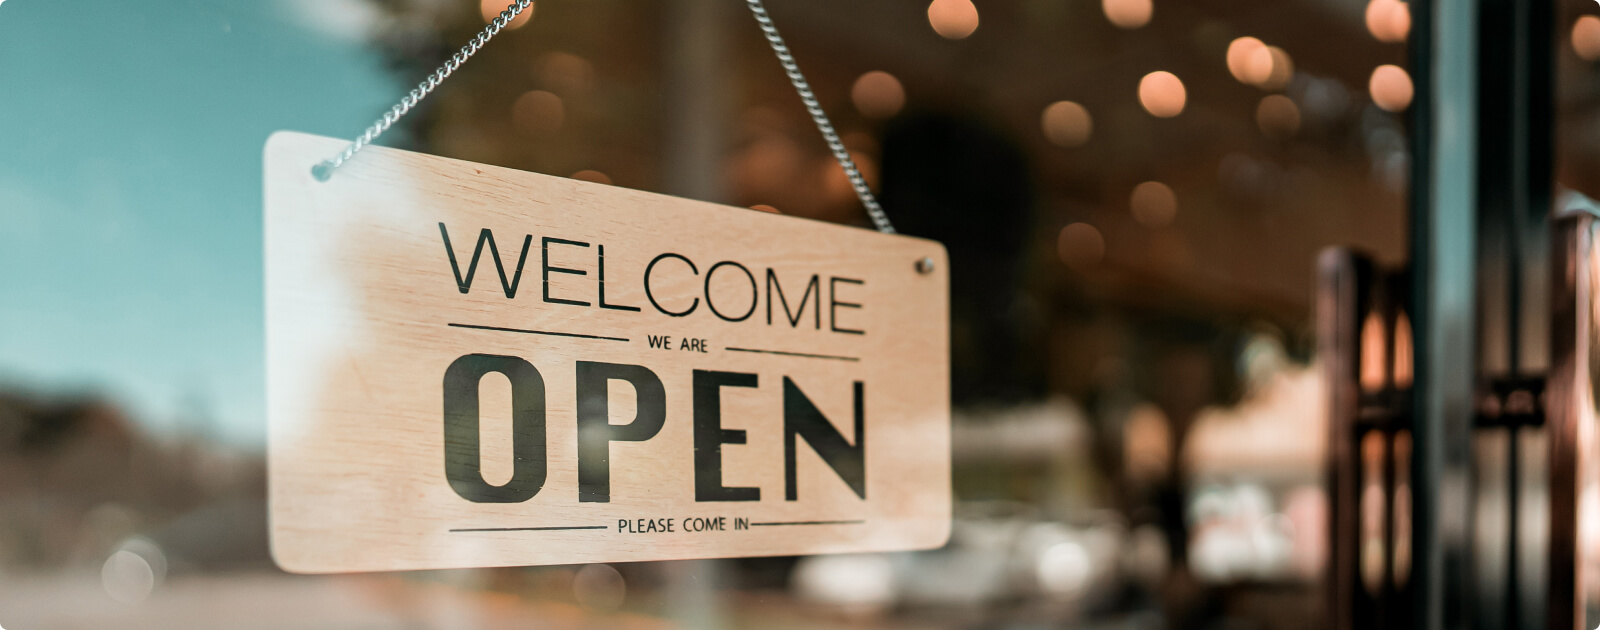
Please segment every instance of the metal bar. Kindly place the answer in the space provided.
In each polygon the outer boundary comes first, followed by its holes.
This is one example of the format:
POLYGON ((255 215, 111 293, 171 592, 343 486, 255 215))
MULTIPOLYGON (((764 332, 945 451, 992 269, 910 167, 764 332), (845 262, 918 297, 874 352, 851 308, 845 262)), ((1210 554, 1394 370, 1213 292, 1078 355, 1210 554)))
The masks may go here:
POLYGON ((1582 459, 1579 426, 1593 401, 1588 396, 1592 292, 1590 254, 1594 246, 1591 216, 1574 216, 1555 221, 1552 266, 1555 275, 1551 283, 1551 367, 1546 389, 1548 402, 1545 413, 1549 455, 1550 534, 1546 590, 1550 596, 1545 626, 1552 630, 1585 630, 1578 520, 1578 502, 1582 459))
POLYGON ((1411 627, 1424 630, 1464 627, 1466 621, 1470 500, 1469 488, 1476 337, 1475 289, 1476 69, 1478 0, 1415 0, 1410 53, 1417 98, 1411 106, 1412 186, 1412 294, 1416 367, 1415 394, 1413 575, 1415 594, 1411 627))

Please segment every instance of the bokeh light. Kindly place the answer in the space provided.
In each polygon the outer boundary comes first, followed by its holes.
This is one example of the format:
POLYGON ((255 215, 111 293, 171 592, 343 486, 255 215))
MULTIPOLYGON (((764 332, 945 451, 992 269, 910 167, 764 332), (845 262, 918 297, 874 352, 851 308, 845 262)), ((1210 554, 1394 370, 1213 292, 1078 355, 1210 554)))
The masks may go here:
MULTIPOLYGON (((480 10, 485 24, 490 23, 513 4, 515 0, 480 0, 480 10)), ((533 17, 536 3, 530 3, 528 7, 518 14, 507 26, 507 30, 515 30, 526 24, 533 17)))
POLYGON ((608 185, 613 183, 611 178, 606 174, 600 171, 594 170, 581 170, 572 174, 570 178, 579 180, 608 185))
POLYGON ((1578 18, 1573 26, 1571 34, 1571 42, 1575 53, 1581 58, 1588 61, 1594 61, 1600 58, 1600 17, 1585 15, 1578 18))
POLYGON ((1102 0, 1102 9, 1108 20, 1115 25, 1124 29, 1135 29, 1147 25, 1153 16, 1153 0, 1102 0))
POLYGON ((892 117, 900 111, 905 103, 905 92, 899 80, 890 73, 882 71, 871 71, 861 75, 854 83, 851 90, 851 99, 857 109, 864 117, 881 119, 892 117))
POLYGON ((1184 109, 1186 102, 1186 89, 1181 80, 1171 72, 1157 71, 1147 74, 1141 79, 1138 90, 1139 99, 1143 107, 1152 115, 1163 118, 1178 116, 1184 109))
POLYGON ((780 210, 773 206, 765 204, 757 204, 750 206, 750 209, 775 214, 781 214, 780 210))
POLYGON ((1059 234, 1057 246, 1059 259, 1071 268, 1082 271, 1090 269, 1099 264, 1105 255, 1106 247, 1104 238, 1098 229, 1086 223, 1073 223, 1064 227, 1059 234))
POLYGON ((103 588, 112 599, 129 604, 141 602, 149 596, 155 585, 155 573, 151 564, 142 556, 129 550, 124 549, 116 551, 107 558, 102 567, 101 575, 103 588))
POLYGON ((1177 201, 1174 191, 1166 184, 1156 181, 1142 182, 1133 188, 1130 200, 1130 209, 1135 220, 1146 227, 1158 228, 1170 225, 1175 218, 1178 210, 1177 201))
POLYGON ((1370 0, 1365 13, 1366 28, 1378 41, 1396 43, 1405 41, 1409 31, 1411 19, 1408 6, 1399 0, 1370 0))
POLYGON ((927 11, 930 24, 939 35, 947 39, 960 40, 969 36, 979 27, 979 15, 975 6, 970 0, 933 0, 927 11))
POLYGON ((1293 100, 1281 94, 1274 94, 1264 97, 1259 103, 1256 114, 1256 121, 1263 133, 1272 138, 1285 138, 1294 136, 1299 130, 1302 120, 1299 108, 1293 100))
POLYGON ((1046 138, 1055 145, 1068 148, 1081 146, 1090 140, 1093 129, 1092 117, 1084 106, 1070 101, 1060 101, 1047 106, 1041 115, 1041 128, 1046 138))
MULTIPOLYGON (((853 185, 843 168, 832 155, 817 159, 821 180, 821 188, 826 198, 837 203, 849 203, 858 199, 853 185)), ((859 172, 870 188, 877 188, 878 170, 876 160, 871 156, 859 151, 849 151, 849 155, 856 165, 859 172)))
POLYGON ((564 106, 561 98, 548 91, 537 90, 524 93, 514 103, 512 109, 512 126, 519 132, 529 136, 540 137, 552 135, 560 129, 564 120, 564 106))
POLYGON ((1253 37, 1241 37, 1231 41, 1226 54, 1226 62, 1231 75, 1239 82, 1254 85, 1259 81, 1253 79, 1251 73, 1252 59, 1257 51, 1265 49, 1266 45, 1258 39, 1253 37))
POLYGON ((1373 72, 1369 81, 1369 91, 1375 104, 1386 111, 1397 112, 1407 109, 1413 97, 1413 85, 1407 72, 1398 66, 1386 64, 1378 67, 1373 72))
POLYGON ((543 54, 534 65, 535 75, 543 86, 569 96, 580 96, 586 94, 593 88, 594 72, 592 64, 586 59, 574 54, 556 51, 543 54))
POLYGON ((1286 87, 1293 77, 1294 68, 1292 60, 1286 51, 1276 46, 1265 46, 1251 53, 1245 73, 1251 84, 1265 90, 1278 90, 1286 87))
POLYGON ((588 610, 599 612, 612 612, 621 607, 626 595, 626 583, 622 575, 614 568, 605 564, 590 564, 580 569, 574 578, 573 585, 574 596, 579 605, 588 610))

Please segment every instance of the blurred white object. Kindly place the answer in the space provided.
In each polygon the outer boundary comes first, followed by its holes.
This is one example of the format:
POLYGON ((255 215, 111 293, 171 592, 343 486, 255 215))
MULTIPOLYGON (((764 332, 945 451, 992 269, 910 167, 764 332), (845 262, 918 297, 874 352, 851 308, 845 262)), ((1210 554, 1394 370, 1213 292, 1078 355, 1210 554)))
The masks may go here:
POLYGON ((895 583, 894 566, 888 557, 878 554, 855 554, 857 555, 812 556, 801 559, 794 569, 792 585, 799 596, 812 601, 857 609, 885 609, 895 600, 895 583))
POLYGON ((1046 592, 1067 595, 1076 595, 1082 592, 1089 582, 1093 568, 1088 554, 1080 543, 1074 542, 1063 542, 1052 546, 1038 559, 1037 574, 1041 588, 1046 592))
POLYGON ((102 583, 107 594, 116 601, 129 604, 135 604, 143 601, 153 590, 155 582, 153 568, 142 556, 127 550, 117 550, 105 562, 101 571, 102 583))
POLYGON ((581 606, 588 610, 602 612, 611 612, 620 608, 626 596, 626 582, 622 575, 614 568, 606 564, 589 564, 579 570, 573 580, 574 597, 581 606))
MULTIPOLYGON (((1285 367, 1273 374, 1257 369, 1259 385, 1234 407, 1210 407, 1198 413, 1181 453, 1181 462, 1196 479, 1223 478, 1242 475, 1299 481, 1317 479, 1324 461, 1326 424, 1325 393, 1317 364, 1302 367, 1285 367)), ((1256 363, 1273 365, 1272 360, 1260 359, 1256 363)), ((1270 358, 1270 352, 1261 355, 1270 358)))
POLYGON ((1326 513, 1297 506, 1290 515, 1275 510, 1272 494, 1259 482, 1241 482, 1225 486, 1213 485, 1200 489, 1190 504, 1191 539, 1189 558, 1196 577, 1209 582, 1229 582, 1243 580, 1307 579, 1315 576, 1315 572, 1307 569, 1305 557, 1316 558, 1315 550, 1299 550, 1296 545, 1308 538, 1296 535, 1299 526, 1295 519, 1314 518, 1326 513))
MULTIPOLYGON (((1122 570, 1121 559, 1127 554, 1126 527, 1114 513, 1082 511, 1074 524, 1040 518, 1032 507, 1006 502, 975 502, 958 506, 950 543, 942 549, 882 555, 813 556, 801 559, 791 576, 791 586, 799 598, 863 612, 881 612, 893 606, 922 607, 945 609, 977 609, 995 602, 1023 600, 1047 606, 1068 617, 1094 599, 1114 592, 1122 570)), ((1165 541, 1159 541, 1155 562, 1137 562, 1143 572, 1164 572, 1165 541)))

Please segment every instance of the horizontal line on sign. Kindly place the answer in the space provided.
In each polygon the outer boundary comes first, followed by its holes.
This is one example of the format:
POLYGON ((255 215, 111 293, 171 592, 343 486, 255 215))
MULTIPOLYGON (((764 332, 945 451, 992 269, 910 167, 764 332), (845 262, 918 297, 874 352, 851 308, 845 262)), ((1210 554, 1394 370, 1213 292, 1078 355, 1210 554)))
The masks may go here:
POLYGON ((750 523, 751 526, 789 526, 812 525, 843 525, 864 524, 866 520, 835 520, 833 521, 803 521, 781 522, 760 522, 750 523))
POLYGON ((576 530, 600 530, 607 529, 607 526, 599 525, 594 526, 568 526, 534 527, 490 528, 470 528, 452 529, 449 531, 459 533, 482 532, 504 532, 527 531, 553 531, 576 530))
POLYGON ((783 351, 727 347, 726 351, 757 353, 799 357, 838 360, 857 362, 861 359, 855 357, 805 353, 783 351))
POLYGON ((585 334, 543 331, 467 324, 449 323, 448 326, 461 328, 531 334, 575 338, 628 342, 630 339, 585 334))

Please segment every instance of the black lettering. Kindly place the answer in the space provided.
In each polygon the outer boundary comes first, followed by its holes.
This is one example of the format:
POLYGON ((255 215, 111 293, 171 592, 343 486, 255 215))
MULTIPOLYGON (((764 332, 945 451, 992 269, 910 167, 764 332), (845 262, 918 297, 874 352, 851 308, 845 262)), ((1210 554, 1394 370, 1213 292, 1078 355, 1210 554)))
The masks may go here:
POLYGON ((813 274, 800 303, 797 312, 791 313, 780 283, 773 269, 766 269, 767 300, 767 314, 768 324, 772 325, 772 298, 773 288, 777 289, 778 298, 784 311, 785 317, 789 319, 792 327, 797 327, 798 323, 802 317, 807 304, 814 291, 817 296, 817 305, 814 309, 815 313, 815 328, 820 330, 820 293, 819 275, 813 274))
POLYGON ((468 293, 485 243, 489 246, 506 298, 514 298, 532 239, 531 235, 526 235, 514 275, 508 281, 504 267, 491 230, 487 228, 481 230, 466 276, 462 276, 444 223, 440 221, 439 226, 447 253, 460 293, 464 294, 468 293))
POLYGON ((721 449, 723 444, 746 444, 746 431, 723 429, 721 425, 721 411, 720 388, 725 387, 758 387, 758 376, 754 374, 693 370, 693 388, 694 454, 696 501, 759 501, 760 489, 753 487, 723 487, 722 482, 722 464, 721 449))
POLYGON ((658 348, 670 350, 670 336, 647 335, 647 342, 650 348, 658 348))
POLYGON ((863 330, 839 328, 836 309, 841 306, 849 308, 861 308, 861 304, 838 301, 836 284, 840 282, 851 284, 863 285, 865 281, 846 278, 830 277, 830 327, 835 332, 863 335, 863 330))
POLYGON ((669 311, 663 308, 654 297, 650 284, 651 274, 656 264, 665 258, 674 258, 684 261, 695 275, 698 275, 698 270, 691 260, 681 255, 672 253, 664 253, 659 255, 648 264, 644 274, 644 286, 648 301, 659 311, 672 317, 683 317, 693 312, 698 306, 700 299, 696 297, 689 308, 680 312, 669 311))
POLYGON ((664 387, 658 376, 643 366, 579 361, 576 370, 579 488, 579 502, 610 502, 609 465, 610 443, 614 441, 645 441, 655 436, 663 426, 666 414, 664 387), (631 384, 636 392, 637 416, 627 425, 610 424, 608 389, 610 380, 622 380, 631 384))
POLYGON ((598 292, 598 304, 600 308, 605 309, 640 312, 641 308, 632 306, 608 304, 606 301, 605 284, 605 259, 604 248, 603 244, 598 246, 599 257, 598 262, 598 279, 599 283, 598 292))
POLYGON ((564 245, 579 246, 587 248, 591 244, 550 237, 542 237, 542 254, 543 298, 544 302, 582 306, 590 306, 589 302, 550 297, 550 273, 553 272, 577 275, 587 275, 587 271, 550 266, 549 258, 549 244, 554 243, 564 245))
POLYGON ((546 478, 546 411, 544 382, 536 367, 518 357, 480 354, 459 357, 446 369, 443 387, 445 466, 446 477, 453 490, 465 500, 481 503, 515 503, 525 501, 539 493, 546 478), (512 479, 502 486, 492 486, 483 479, 481 468, 479 385, 482 377, 491 371, 506 375, 512 386, 512 449, 514 461, 512 479))
POLYGON ((803 438, 814 450, 851 488, 860 498, 865 499, 865 478, 864 457, 865 449, 863 383, 859 381, 854 382, 854 422, 855 444, 850 445, 791 379, 785 376, 783 380, 785 453, 786 500, 797 501, 796 436, 803 438))
POLYGON ((755 278, 751 272, 741 264, 733 261, 721 261, 709 269, 705 278, 704 289, 707 305, 716 316, 726 321, 733 322, 739 322, 749 318, 755 311, 759 295, 755 278), (739 317, 731 318, 722 314, 715 306, 711 297, 711 285, 713 276, 718 269, 727 265, 731 265, 738 268, 746 274, 751 287, 751 297, 752 301, 746 313, 739 317))

